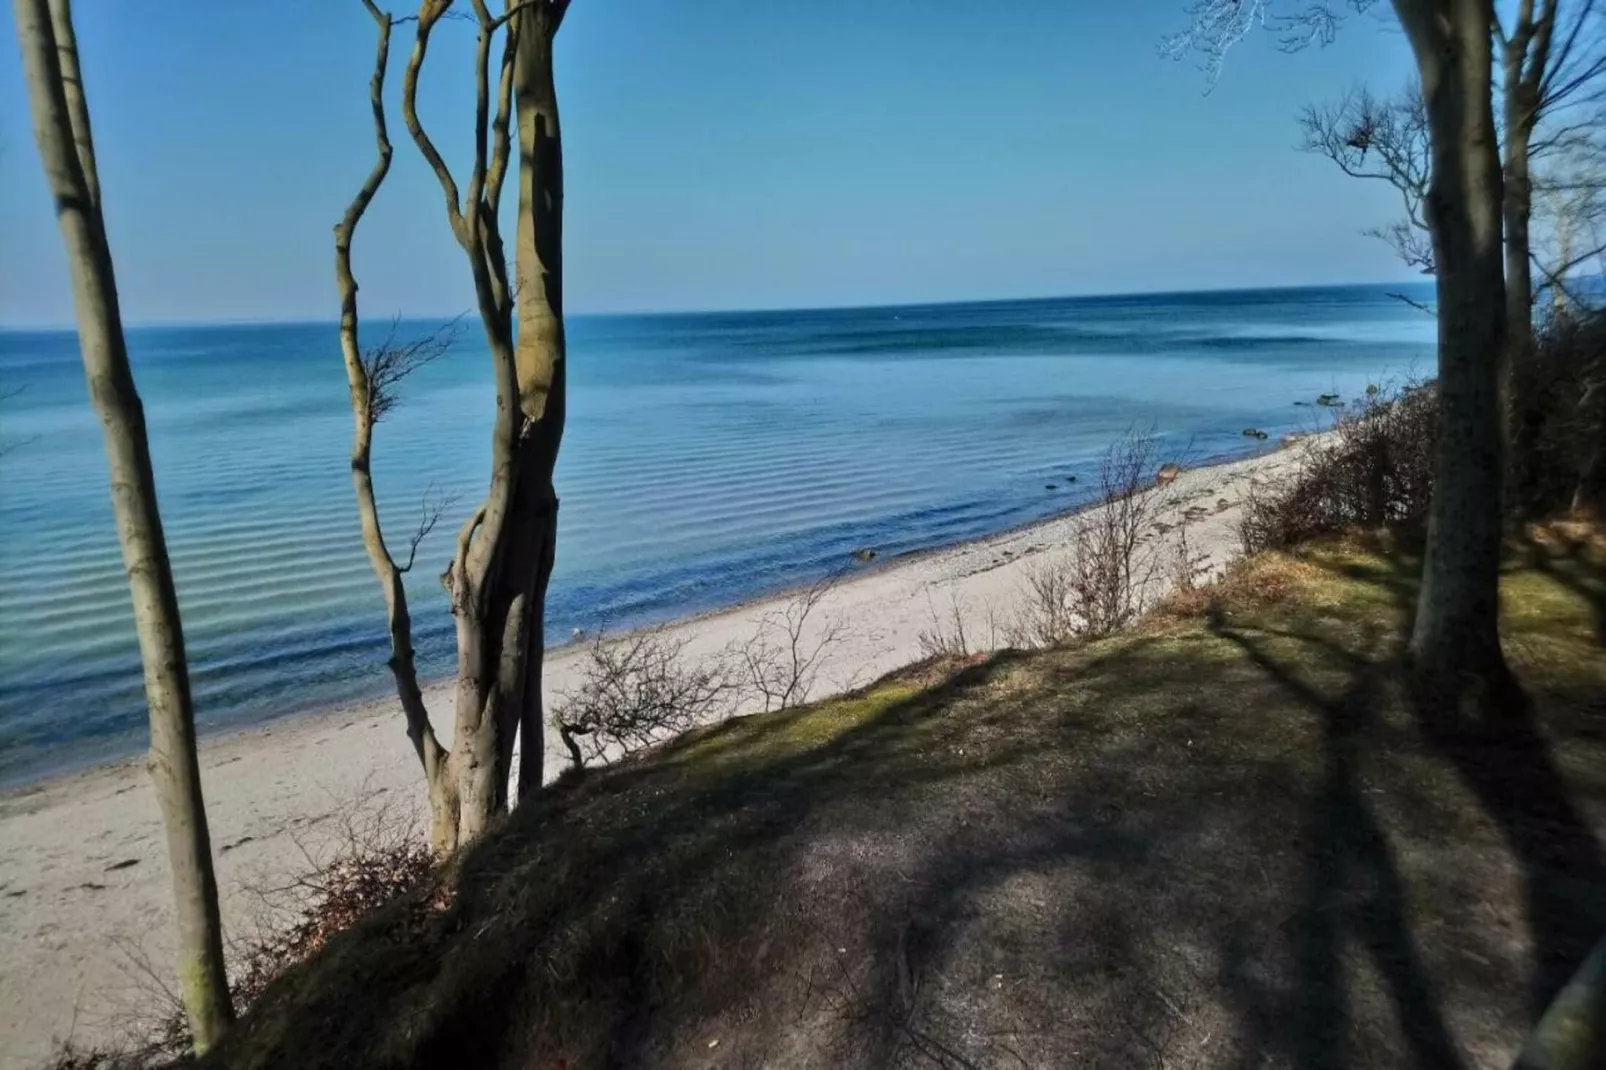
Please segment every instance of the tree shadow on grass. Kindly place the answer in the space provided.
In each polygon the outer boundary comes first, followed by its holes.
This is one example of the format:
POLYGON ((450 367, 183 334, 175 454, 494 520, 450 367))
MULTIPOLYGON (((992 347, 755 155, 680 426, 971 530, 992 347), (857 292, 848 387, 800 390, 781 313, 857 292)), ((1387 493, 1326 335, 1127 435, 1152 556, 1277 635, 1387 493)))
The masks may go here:
MULTIPOLYGON (((1472 680, 1450 684, 1413 675, 1403 666, 1404 648, 1398 651, 1410 709, 1421 736, 1452 766, 1494 824, 1522 869, 1527 921, 1535 958, 1529 982, 1529 1011, 1535 1020, 1606 929, 1606 864, 1599 839, 1580 811, 1557 764, 1534 698, 1522 686, 1520 665, 1512 679, 1491 687, 1472 680)), ((1509 569, 1529 569, 1565 589, 1591 607, 1598 639, 1606 644, 1606 568, 1584 540, 1554 535, 1544 544, 1526 532, 1513 544, 1509 569)), ((1396 557, 1382 558, 1392 566, 1371 580, 1393 594, 1406 622, 1400 637, 1408 636, 1419 582, 1418 561, 1396 557)), ((1551 720, 1598 719, 1606 710, 1598 701, 1581 709, 1574 694, 1544 695, 1551 720)), ((1353 569, 1342 569, 1351 578, 1366 578, 1353 569)))
MULTIPOLYGON (((1385 647, 1399 616, 1383 597, 1385 624, 1332 626, 1303 605, 1118 640, 1081 653, 1007 654, 951 672, 929 687, 893 682, 818 708, 728 723, 544 793, 459 861, 451 905, 401 904, 333 942, 321 958, 270 991, 215 1060, 235 1066, 858 1066, 1259 1065, 1268 1059, 1301 1066, 1460 1065, 1443 1001, 1467 995, 1431 926, 1456 927, 1457 950, 1487 951, 1489 1000, 1458 1005, 1461 1015, 1513 1004, 1513 961, 1440 895, 1426 921, 1410 911, 1400 845, 1368 796, 1370 777, 1413 708, 1398 701, 1397 658, 1385 647), (1352 971, 1359 956, 1381 981, 1361 991, 1352 971)), ((1432 736, 1424 758, 1467 782, 1522 864, 1533 938, 1544 961, 1565 961, 1588 919, 1565 909, 1606 889, 1590 868, 1590 836, 1536 730, 1506 738, 1514 769, 1495 770, 1459 736, 1432 736)), ((1404 598, 1409 580, 1375 567, 1364 574, 1404 598)))
POLYGON ((1324 770, 1309 807, 1307 876, 1299 910, 1293 922, 1300 990, 1290 1006, 1273 1010, 1266 993, 1243 993, 1263 1049, 1286 1049, 1298 1065, 1318 1069, 1351 1065, 1346 1014, 1349 997, 1342 972, 1345 938, 1358 938, 1383 976, 1403 1032, 1419 1065, 1438 1067, 1462 1066, 1432 983, 1415 950, 1402 880, 1389 843, 1362 794, 1360 774, 1365 739, 1377 716, 1386 666, 1374 659, 1379 637, 1374 629, 1359 654, 1310 634, 1284 633, 1284 637, 1319 645, 1327 657, 1348 667, 1351 679, 1335 694, 1306 680, 1301 672, 1273 655, 1254 633, 1233 628, 1217 613, 1208 622, 1213 633, 1230 641, 1320 721, 1324 770))

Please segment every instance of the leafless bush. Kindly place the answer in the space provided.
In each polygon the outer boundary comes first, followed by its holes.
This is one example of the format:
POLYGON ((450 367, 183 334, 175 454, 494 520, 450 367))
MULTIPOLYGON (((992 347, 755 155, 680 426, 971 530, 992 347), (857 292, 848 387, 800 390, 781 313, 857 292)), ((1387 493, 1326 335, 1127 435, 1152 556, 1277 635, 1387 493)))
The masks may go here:
MULTIPOLYGON (((364 787, 360 803, 344 804, 320 824, 319 847, 296 838, 304 866, 301 874, 286 883, 248 889, 260 905, 254 930, 229 944, 231 998, 238 1012, 245 1012, 277 977, 316 954, 330 939, 396 899, 432 884, 437 862, 411 816, 398 810, 364 787)), ((57 1047, 47 1070, 157 1070, 192 1065, 193 1040, 182 1000, 167 976, 136 941, 121 941, 118 946, 131 987, 106 1022, 117 1041, 86 1047, 70 1041, 57 1047)), ((414 908, 422 915, 445 907, 446 890, 440 887, 433 896, 421 897, 414 908)))
POLYGON ((686 640, 669 638, 659 632, 647 631, 612 640, 599 634, 590 644, 580 688, 561 697, 551 721, 568 751, 575 770, 601 759, 608 751, 627 752, 667 739, 697 725, 716 710, 734 685, 723 659, 688 665, 684 655, 686 640))
POLYGON ((1317 536, 1355 526, 1377 527, 1388 524, 1410 528, 1425 525, 1432 486, 1432 472, 1437 440, 1437 394, 1432 384, 1410 383, 1395 389, 1374 389, 1336 420, 1332 433, 1309 441, 1298 476, 1271 487, 1251 487, 1244 501, 1240 532, 1244 547, 1250 553, 1292 546, 1317 536))
POLYGON ((929 627, 921 630, 916 638, 923 657, 950 656, 964 657, 970 654, 973 641, 978 642, 980 651, 989 651, 997 648, 1001 630, 995 607, 990 600, 983 599, 985 637, 978 632, 975 624, 967 625, 966 608, 955 590, 950 589, 947 611, 940 610, 928 591, 927 600, 931 623, 929 627))
POLYGON ((1170 586, 1173 591, 1184 593, 1194 591, 1210 571, 1210 554, 1194 548, 1189 537, 1189 524, 1185 519, 1177 528, 1175 538, 1171 545, 1170 586))
POLYGON ((778 609, 768 612, 758 619, 755 634, 733 652, 740 669, 740 685, 752 691, 762 702, 764 711, 786 709, 807 702, 827 652, 844 638, 842 621, 835 619, 815 620, 819 604, 845 574, 839 569, 799 592, 778 609))
POLYGON ((164 1070, 193 1064, 187 1057, 166 1055, 159 1051, 151 1051, 79 1045, 68 1041, 57 1046, 39 1070, 164 1070))
POLYGON ((1100 487, 1104 501, 1081 517, 1069 554, 1037 564, 1027 572, 1022 606, 1010 630, 1010 643, 1025 647, 1047 647, 1078 639, 1100 638, 1126 627, 1141 614, 1161 563, 1150 537, 1160 502, 1155 483, 1158 443, 1152 432, 1133 429, 1107 450, 1100 465, 1100 487))
MULTIPOLYGON (((286 884, 255 891, 264 908, 255 937, 235 950, 232 987, 237 1008, 247 1008, 278 976, 317 953, 336 934, 350 928, 372 912, 432 882, 437 860, 412 818, 381 802, 342 811, 333 818, 334 836, 322 850, 298 842, 306 866, 302 874, 286 884)), ((446 891, 442 888, 428 901, 417 904, 421 912, 444 907, 446 891)))

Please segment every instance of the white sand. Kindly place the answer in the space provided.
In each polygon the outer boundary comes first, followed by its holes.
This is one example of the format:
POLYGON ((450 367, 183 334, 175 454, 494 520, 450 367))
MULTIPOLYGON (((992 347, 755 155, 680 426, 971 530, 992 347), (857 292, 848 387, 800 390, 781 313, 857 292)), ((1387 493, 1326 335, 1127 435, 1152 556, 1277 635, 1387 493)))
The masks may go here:
MULTIPOLYGON (((40 1062, 54 1041, 72 1036, 79 1044, 107 1038, 125 1025, 147 982, 130 965, 129 947, 140 948, 163 977, 172 973, 169 875, 157 806, 143 766, 135 759, 67 775, 0 798, 4 851, 0 861, 0 1067, 26 1067, 40 1062)), ((411 809, 420 803, 421 779, 393 701, 378 701, 284 720, 203 742, 202 762, 226 928, 235 933, 247 932, 262 909, 254 890, 278 884, 306 869, 302 848, 359 799, 378 797, 411 809)), ((973 651, 1006 642, 986 622, 1013 618, 1029 568, 1069 546, 1082 515, 1057 518, 1013 532, 855 574, 829 591, 809 619, 813 627, 838 622, 844 638, 828 649, 811 698, 857 687, 923 656, 920 635, 958 602, 973 651)), ((1187 471, 1161 493, 1159 520, 1176 526, 1191 507, 1188 542, 1214 571, 1238 554, 1238 505, 1251 482, 1272 480, 1299 463, 1300 449, 1288 449, 1249 460, 1187 471)), ((674 624, 666 632, 687 640, 686 657, 710 656, 753 635, 756 621, 786 605, 780 598, 674 624)), ((548 696, 575 686, 580 658, 572 648, 548 659, 548 696)), ((450 739, 450 691, 435 685, 426 695, 439 732, 450 739)), ((548 740, 548 776, 563 768, 562 750, 548 740)))

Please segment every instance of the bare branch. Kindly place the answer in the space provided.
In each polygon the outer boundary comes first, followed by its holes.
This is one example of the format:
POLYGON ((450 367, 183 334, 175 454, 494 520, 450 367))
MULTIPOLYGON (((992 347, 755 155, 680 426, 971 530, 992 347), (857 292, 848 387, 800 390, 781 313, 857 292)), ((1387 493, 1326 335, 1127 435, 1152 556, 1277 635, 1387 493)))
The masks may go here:
POLYGON ((758 619, 756 631, 735 653, 743 669, 743 682, 762 700, 765 711, 791 708, 807 701, 828 651, 845 638, 842 620, 834 618, 815 624, 811 622, 821 602, 844 576, 846 570, 837 570, 798 592, 780 608, 767 613, 758 619))
POLYGON ((1422 274, 1432 275, 1436 273, 1436 260, 1430 236, 1412 223, 1405 220, 1397 220, 1385 226, 1367 229, 1362 233, 1381 240, 1390 245, 1406 265, 1420 270, 1422 274))
POLYGON ((439 493, 433 483, 425 491, 421 498, 419 523, 414 533, 409 540, 409 549, 406 563, 397 568, 400 573, 408 573, 414 565, 418 548, 423 541, 434 529, 445 512, 454 506, 457 500, 457 495, 439 493))
POLYGON ((714 716, 735 685, 722 658, 691 665, 685 657, 686 639, 671 639, 661 632, 648 630, 614 640, 599 633, 589 646, 579 688, 562 695, 551 719, 571 757, 574 768, 649 746, 685 731, 714 716))
POLYGON ((1307 106, 1300 118, 1303 150, 1327 157, 1349 176, 1386 181, 1400 193, 1407 218, 1416 229, 1428 230, 1423 206, 1430 181, 1431 145, 1425 106, 1418 86, 1413 83, 1393 99, 1380 100, 1363 88, 1353 89, 1332 106, 1307 106))
MULTIPOLYGON (((1207 92, 1218 82, 1228 52, 1256 30, 1267 30, 1278 36, 1277 46, 1284 51, 1296 51, 1314 44, 1326 45, 1332 42, 1345 17, 1333 3, 1311 3, 1301 9, 1280 13, 1278 0, 1196 0, 1185 10, 1190 22, 1188 28, 1162 40, 1161 55, 1178 60, 1197 52, 1202 58, 1202 66, 1207 78, 1207 92)), ((1345 0, 1345 6, 1357 13, 1363 13, 1375 4, 1377 0, 1345 0)))
POLYGON ((430 334, 407 342, 397 341, 400 318, 393 319, 390 332, 385 341, 362 352, 361 358, 367 389, 367 399, 372 421, 376 424, 392 411, 399 400, 396 389, 400 382, 416 371, 448 354, 455 343, 461 319, 460 315, 430 334))
POLYGON ((1386 296, 1398 300, 1411 307, 1436 318, 1437 314, 1433 308, 1402 293, 1394 292, 1389 292, 1386 296))
POLYGON ((414 46, 404 74, 402 106, 404 122, 413 140, 435 174, 445 197, 448 216, 454 234, 467 249, 470 240, 459 201, 459 190, 448 166, 420 122, 417 112, 417 94, 419 74, 426 57, 430 35, 434 26, 451 6, 452 0, 422 0, 419 13, 416 17, 417 27, 414 46))

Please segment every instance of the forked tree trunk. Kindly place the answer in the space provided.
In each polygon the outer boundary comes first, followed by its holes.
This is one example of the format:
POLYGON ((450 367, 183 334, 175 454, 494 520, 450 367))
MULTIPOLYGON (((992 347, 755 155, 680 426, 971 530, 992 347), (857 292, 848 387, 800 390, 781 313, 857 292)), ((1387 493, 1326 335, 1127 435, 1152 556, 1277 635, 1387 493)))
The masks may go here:
POLYGON ((1508 334, 1502 260, 1502 177, 1492 106, 1491 6, 1487 0, 1393 0, 1417 60, 1431 130, 1432 177, 1427 206, 1437 265, 1440 432, 1422 583, 1410 645, 1414 664, 1428 674, 1445 679, 1468 673, 1500 678, 1505 671, 1497 629, 1503 471, 1500 369, 1508 334))
POLYGON ((16 18, 36 136, 66 247, 83 361, 90 392, 103 426, 114 510, 142 657, 151 739, 148 763, 163 816, 174 885, 182 995, 198 1053, 210 1049, 228 1029, 234 1016, 226 980, 217 894, 195 740, 193 711, 180 617, 159 513, 141 403, 131 372, 121 323, 112 260, 104 229, 97 172, 68 0, 15 0, 16 18))
POLYGON ((498 423, 493 436, 493 479, 474 547, 457 574, 475 577, 458 608, 457 732, 453 750, 461 801, 460 843, 475 839, 508 804, 514 741, 522 741, 518 793, 524 798, 541 786, 544 768, 544 720, 541 694, 546 592, 555 557, 557 498, 552 480, 565 420, 565 354, 561 286, 562 173, 552 48, 562 9, 551 3, 522 6, 509 2, 514 53, 511 73, 519 152, 518 207, 512 296, 517 316, 517 341, 498 335, 492 349, 508 348, 513 391, 499 387, 498 423))
POLYGON ((508 807, 514 743, 523 735, 520 795, 532 793, 542 782, 544 738, 541 695, 545 596, 555 556, 557 501, 552 477, 564 426, 565 384, 561 284, 562 174, 551 48, 568 0, 509 0, 504 16, 492 17, 485 0, 472 0, 477 21, 475 163, 462 208, 455 180, 417 118, 416 89, 430 33, 450 2, 425 0, 418 21, 418 36, 404 83, 403 107, 408 129, 445 192, 449 221, 468 258, 496 382, 497 406, 492 436, 491 478, 485 501, 459 532, 454 560, 443 577, 455 615, 458 658, 454 700, 456 724, 447 769, 457 792, 458 820, 453 848, 474 840, 508 807), (511 127, 516 117, 519 152, 519 208, 514 252, 515 276, 510 281, 496 211, 511 155, 511 127), (507 29, 499 75, 495 120, 490 120, 489 51, 495 31, 507 29))

